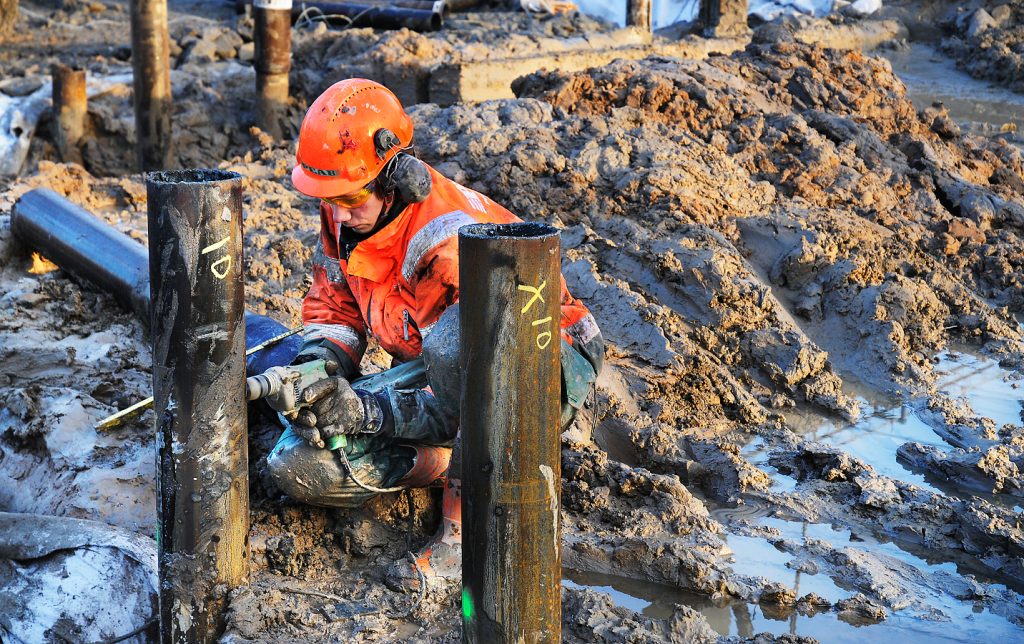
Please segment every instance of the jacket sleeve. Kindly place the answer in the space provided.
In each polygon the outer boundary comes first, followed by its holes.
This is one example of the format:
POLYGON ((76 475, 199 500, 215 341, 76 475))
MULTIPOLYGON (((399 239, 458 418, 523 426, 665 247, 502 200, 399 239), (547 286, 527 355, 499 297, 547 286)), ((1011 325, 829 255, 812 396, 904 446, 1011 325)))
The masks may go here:
POLYGON ((321 209, 321 230, 313 260, 312 271, 312 284, 303 302, 302 315, 304 326, 304 348, 311 346, 321 346, 330 350, 338 359, 341 366, 341 375, 348 378, 356 373, 366 347, 366 331, 358 306, 340 266, 337 242, 330 233, 331 229, 325 213, 321 209))
POLYGON ((564 429, 571 423, 577 411, 582 408, 602 368, 604 355, 604 340, 593 316, 581 301, 572 297, 567 288, 563 277, 561 281, 561 317, 560 322, 562 343, 560 356, 562 381, 562 403, 561 424, 564 429))

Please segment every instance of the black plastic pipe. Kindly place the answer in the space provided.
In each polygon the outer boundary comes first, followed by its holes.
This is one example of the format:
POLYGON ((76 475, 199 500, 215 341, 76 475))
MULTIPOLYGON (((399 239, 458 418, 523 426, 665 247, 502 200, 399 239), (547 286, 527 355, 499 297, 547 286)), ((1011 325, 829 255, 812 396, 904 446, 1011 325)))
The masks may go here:
POLYGON ((443 12, 430 9, 418 9, 383 5, 327 2, 300 2, 294 4, 292 11, 293 19, 297 19, 306 8, 316 8, 331 22, 337 22, 355 27, 369 27, 383 29, 396 29, 407 28, 415 31, 426 32, 439 30, 443 24, 443 12), (331 16, 340 16, 335 21, 331 16))
POLYGON ((47 188, 38 188, 25 193, 13 207, 11 226, 13 234, 26 245, 36 250, 77 279, 89 282, 110 293, 123 305, 131 309, 149 324, 149 281, 148 254, 145 247, 97 218, 87 211, 47 188))
POLYGON ((461 352, 460 359, 464 379, 461 407, 463 542, 463 641, 485 643, 561 641, 559 489, 560 484, 559 416, 561 389, 560 366, 560 259, 558 230, 544 224, 472 224, 459 230, 461 352))
POLYGON ((157 487, 161 642, 216 642, 224 629, 228 590, 244 583, 248 575, 248 468, 241 212, 242 206, 241 175, 223 170, 186 170, 152 173, 147 176, 149 230, 154 409, 156 414, 158 470, 157 487))
MULTIPOLYGON (((146 247, 122 233, 79 206, 47 188, 38 188, 25 193, 16 203, 12 211, 11 226, 13 234, 26 246, 39 252, 77 280, 90 283, 114 296, 122 305, 136 313, 148 328, 150 323, 149 254, 146 247)), ((249 357, 247 363, 247 375, 255 375, 272 366, 289 363, 301 346, 301 337, 291 336, 249 357)), ((247 349, 286 332, 286 327, 268 317, 247 312, 245 316, 247 349)))

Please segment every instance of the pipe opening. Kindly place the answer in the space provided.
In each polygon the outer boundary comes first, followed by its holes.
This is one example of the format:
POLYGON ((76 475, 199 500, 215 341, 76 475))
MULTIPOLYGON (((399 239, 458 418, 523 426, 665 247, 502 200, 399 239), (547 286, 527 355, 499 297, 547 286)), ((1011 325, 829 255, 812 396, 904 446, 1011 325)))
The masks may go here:
POLYGON ((459 229, 460 236, 483 239, 494 238, 544 238, 559 234, 559 230, 547 224, 532 222, 518 222, 505 224, 472 224, 464 226, 459 229))
POLYGON ((211 183, 241 179, 241 174, 231 171, 216 169, 185 169, 147 173, 146 178, 147 182, 172 184, 189 183, 211 183))
POLYGON ((432 13, 430 19, 430 31, 437 31, 441 29, 442 25, 442 14, 438 13, 432 13))

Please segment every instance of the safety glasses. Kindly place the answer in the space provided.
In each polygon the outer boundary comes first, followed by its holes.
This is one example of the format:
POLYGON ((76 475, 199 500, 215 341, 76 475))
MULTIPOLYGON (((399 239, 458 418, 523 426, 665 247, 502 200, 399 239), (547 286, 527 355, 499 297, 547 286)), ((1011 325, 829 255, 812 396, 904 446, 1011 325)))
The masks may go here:
POLYGON ((322 201, 347 209, 358 208, 366 203, 375 190, 376 180, 374 180, 356 192, 332 197, 325 197, 322 201))

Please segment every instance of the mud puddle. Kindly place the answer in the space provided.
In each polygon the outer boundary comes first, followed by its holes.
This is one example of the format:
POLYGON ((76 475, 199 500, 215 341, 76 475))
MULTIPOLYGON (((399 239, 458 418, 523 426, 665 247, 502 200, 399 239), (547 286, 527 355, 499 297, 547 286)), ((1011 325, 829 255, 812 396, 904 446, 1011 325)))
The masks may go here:
MULTIPOLYGON (((717 603, 706 596, 690 593, 673 588, 611 575, 564 570, 563 585, 573 588, 584 588, 609 594, 617 606, 623 607, 652 618, 667 619, 672 616, 674 604, 685 605, 699 612, 716 632, 723 636, 751 637, 756 634, 767 632, 777 635, 794 634, 814 637, 822 641, 862 641, 863 631, 857 626, 842 622, 834 613, 801 614, 792 608, 767 607, 740 601, 726 601, 717 603)), ((802 573, 790 571, 782 578, 788 578, 787 585, 793 581, 794 575, 799 579, 802 573)))
MULTIPOLYGON (((800 407, 785 414, 788 427, 803 438, 839 448, 872 466, 879 474, 910 483, 937 493, 958 498, 975 496, 1021 513, 1020 499, 1004 494, 989 494, 962 490, 956 484, 912 470, 897 455, 897 449, 905 443, 914 442, 942 449, 950 448, 933 429, 916 414, 911 403, 861 387, 849 380, 845 383, 849 393, 856 396, 864 413, 856 423, 822 415, 807 407, 800 407)), ((964 347, 939 353, 934 364, 937 390, 952 397, 965 399, 977 416, 992 419, 998 427, 1007 424, 1020 425, 1024 396, 1020 376, 1001 368, 998 362, 964 347)), ((773 489, 782 492, 791 491, 796 483, 792 478, 780 474, 767 460, 772 449, 758 437, 743 446, 740 454, 773 477, 773 489)))
POLYGON ((943 103, 951 116, 962 128, 971 133, 989 136, 1002 133, 1019 146, 1024 145, 1024 96, 974 78, 958 69, 954 61, 932 47, 922 43, 910 43, 909 47, 899 50, 878 50, 871 52, 889 60, 895 73, 906 84, 907 96, 917 109, 923 109, 938 101, 943 103))
POLYGON ((948 594, 941 580, 970 574, 1001 592, 1007 589, 964 558, 964 562, 930 558, 930 552, 918 547, 918 553, 870 534, 855 534, 847 529, 772 516, 769 506, 755 501, 732 507, 709 505, 711 516, 727 527, 726 541, 731 552, 731 568, 738 574, 768 579, 792 589, 797 599, 815 594, 832 606, 815 607, 800 602, 795 606, 761 604, 733 599, 718 600, 666 586, 612 575, 563 570, 563 585, 608 593, 616 605, 653 618, 669 619, 677 603, 699 611, 715 631, 724 636, 750 637, 764 631, 777 636, 787 634, 813 637, 823 642, 862 642, 866 636, 873 642, 979 641, 1004 636, 1013 641, 1019 634, 1019 629, 1005 618, 969 601, 961 601, 948 594), (855 614, 840 612, 836 604, 856 596, 860 590, 849 572, 828 574, 824 558, 809 566, 807 552, 820 548, 823 541, 830 552, 850 553, 865 552, 895 560, 915 569, 914 580, 904 580, 908 607, 888 612, 883 621, 872 621, 855 614), (818 572, 807 572, 819 566, 818 572))
MULTIPOLYGON (((973 603, 957 601, 939 590, 926 587, 914 589, 919 597, 941 613, 917 614, 911 609, 889 613, 884 621, 872 622, 825 607, 817 610, 804 604, 793 606, 766 605, 735 600, 715 601, 706 596, 689 593, 673 588, 611 575, 564 570, 563 585, 608 593, 616 604, 652 618, 669 619, 675 604, 683 604, 701 613, 714 630, 721 635, 747 637, 766 632, 777 636, 787 634, 813 637, 823 642, 863 642, 867 636, 872 642, 981 641, 988 638, 1004 636, 1012 639, 1019 635, 1019 629, 1001 616, 977 609, 973 603)), ((837 530, 827 525, 788 521, 772 517, 758 521, 761 527, 773 529, 781 536, 771 539, 727 533, 726 540, 733 553, 733 570, 746 575, 759 576, 792 588, 798 599, 812 593, 833 604, 858 594, 852 583, 834 580, 824 573, 811 574, 801 571, 797 558, 774 544, 782 542, 802 544, 809 540, 827 541, 836 549, 872 550, 896 558, 927 574, 956 573, 956 563, 932 564, 891 544, 837 530)), ((711 511, 716 518, 726 519, 722 512, 711 511)))
POLYGON ((1021 425, 1024 405, 1024 380, 1018 375, 1002 369, 996 361, 963 349, 954 349, 940 355, 935 367, 940 390, 954 397, 967 399, 971 407, 978 416, 992 419, 999 427, 1006 424, 1021 425))

